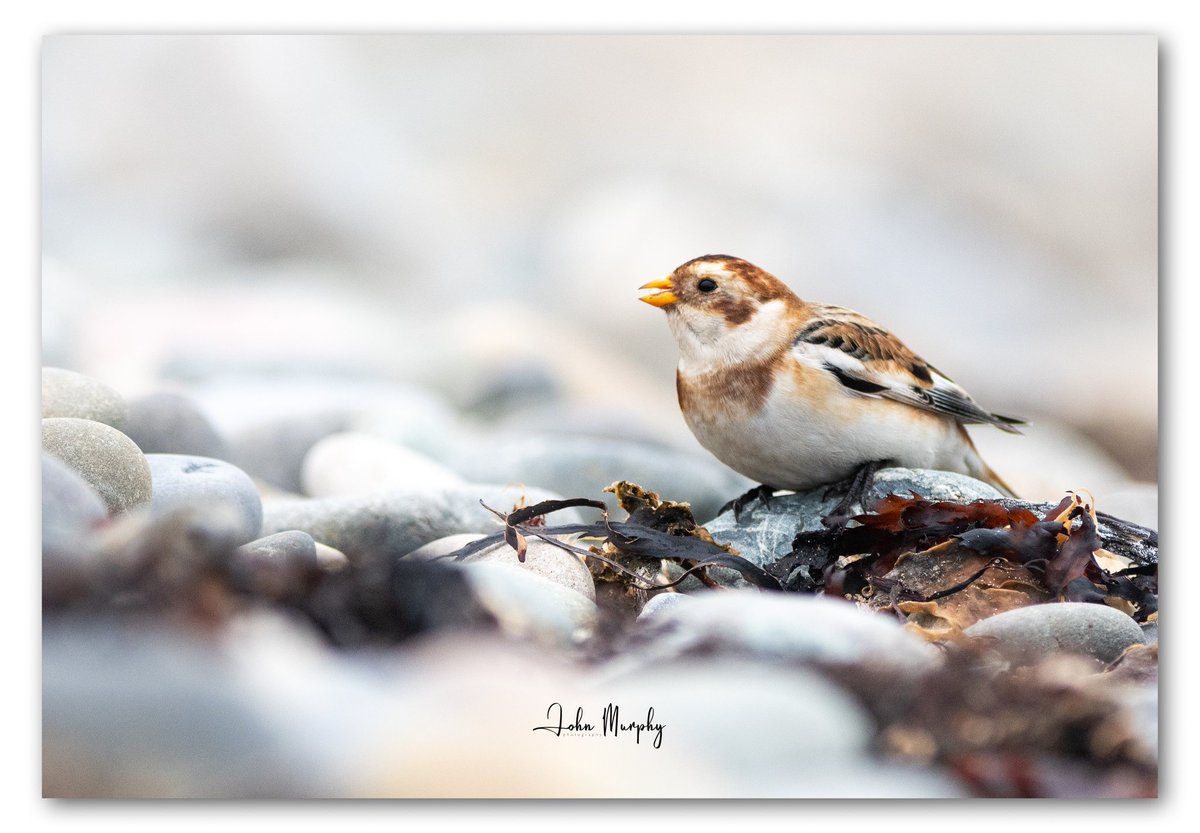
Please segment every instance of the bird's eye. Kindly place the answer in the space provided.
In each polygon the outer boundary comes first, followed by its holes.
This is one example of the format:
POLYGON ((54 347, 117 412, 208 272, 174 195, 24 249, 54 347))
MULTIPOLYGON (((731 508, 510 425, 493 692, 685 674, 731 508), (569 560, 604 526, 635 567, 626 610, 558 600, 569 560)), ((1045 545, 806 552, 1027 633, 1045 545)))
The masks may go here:
POLYGON ((709 278, 705 278, 698 282, 697 287, 702 293, 709 293, 713 291, 717 288, 717 283, 713 280, 709 278))

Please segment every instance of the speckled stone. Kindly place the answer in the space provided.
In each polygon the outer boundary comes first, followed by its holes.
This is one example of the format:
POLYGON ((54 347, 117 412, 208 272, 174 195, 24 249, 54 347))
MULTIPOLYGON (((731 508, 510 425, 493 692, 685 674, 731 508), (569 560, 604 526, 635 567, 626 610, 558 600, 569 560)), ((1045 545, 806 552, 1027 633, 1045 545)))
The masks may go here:
POLYGON ((73 371, 52 367, 43 367, 41 374, 42 404, 42 418, 66 417, 92 420, 123 431, 128 414, 126 402, 119 393, 104 383, 85 375, 73 371))
POLYGON ((1004 612, 978 622, 965 629, 964 633, 973 639, 986 640, 1012 662, 1019 664, 1033 663, 1054 652, 1068 652, 1091 656, 1105 663, 1115 660, 1129 645, 1144 644, 1146 640, 1142 630, 1132 618, 1113 608, 1100 604, 1062 602, 1034 605, 1004 612))
POLYGON ((151 497, 151 475, 148 463, 137 445, 124 434, 106 424, 86 419, 59 417, 42 419, 42 448, 75 470, 102 498, 110 514, 124 513, 149 504, 151 497))

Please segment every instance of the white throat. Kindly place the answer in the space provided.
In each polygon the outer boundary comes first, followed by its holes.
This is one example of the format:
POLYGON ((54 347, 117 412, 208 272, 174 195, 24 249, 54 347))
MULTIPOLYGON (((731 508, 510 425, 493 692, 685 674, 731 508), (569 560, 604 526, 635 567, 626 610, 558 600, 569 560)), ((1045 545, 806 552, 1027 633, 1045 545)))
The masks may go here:
POLYGON ((723 318, 696 310, 679 310, 668 313, 668 322, 680 351, 679 370, 686 375, 697 375, 711 370, 716 366, 736 364, 769 354, 779 336, 780 325, 786 314, 786 306, 783 300, 777 299, 761 304, 751 318, 739 325, 730 327, 723 318))

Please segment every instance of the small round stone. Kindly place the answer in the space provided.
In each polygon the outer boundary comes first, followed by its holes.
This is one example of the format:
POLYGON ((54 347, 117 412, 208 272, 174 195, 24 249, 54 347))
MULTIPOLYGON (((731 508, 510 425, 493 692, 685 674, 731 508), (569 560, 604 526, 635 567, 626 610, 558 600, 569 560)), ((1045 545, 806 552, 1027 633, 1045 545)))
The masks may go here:
POLYGON ((1034 605, 1003 612, 976 623, 965 629, 964 633, 971 638, 988 640, 1009 660, 1018 664, 1031 664, 1051 653, 1064 652, 1088 655, 1106 663, 1113 661, 1132 644, 1144 644, 1146 640, 1142 630, 1133 619, 1117 610, 1102 604, 1061 602, 1034 605))
POLYGON ((122 396, 109 386, 88 376, 62 368, 44 367, 41 373, 42 403, 42 418, 71 417, 99 422, 122 431, 127 420, 127 405, 122 396))
POLYGON ((309 581, 320 571, 315 542, 306 532, 289 530, 264 537, 239 546, 233 553, 232 567, 244 586, 262 596, 279 599, 298 595, 309 581))
POLYGON ((145 457, 134 442, 118 430, 100 422, 72 417, 42 419, 42 439, 43 449, 75 470, 103 499, 109 514, 124 513, 149 504, 151 497, 151 472, 145 457))
POLYGON ((168 392, 160 392, 132 399, 129 403, 129 412, 125 431, 145 453, 187 454, 222 459, 228 458, 228 448, 209 420, 190 397, 168 392))
POLYGON ((248 542, 258 537, 262 528, 263 511, 261 498, 255 484, 245 472, 229 463, 217 459, 187 455, 165 454, 150 454, 145 456, 152 473, 153 485, 152 509, 157 514, 164 514, 174 510, 209 503, 223 504, 237 511, 241 519, 241 542, 248 542))

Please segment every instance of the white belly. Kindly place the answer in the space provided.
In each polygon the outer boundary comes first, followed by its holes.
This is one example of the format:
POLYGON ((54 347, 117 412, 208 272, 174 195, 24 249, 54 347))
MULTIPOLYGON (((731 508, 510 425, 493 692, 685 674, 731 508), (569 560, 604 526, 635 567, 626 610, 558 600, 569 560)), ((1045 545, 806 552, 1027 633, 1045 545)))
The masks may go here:
POLYGON ((908 468, 932 468, 968 473, 968 458, 974 455, 958 434, 957 424, 951 419, 927 413, 891 400, 865 398, 843 390, 834 379, 819 397, 797 395, 790 377, 777 378, 765 407, 754 412, 735 408, 705 408, 702 414, 685 412, 685 418, 698 440, 722 462, 755 481, 784 489, 800 490, 845 479, 866 462, 886 460, 908 468))

